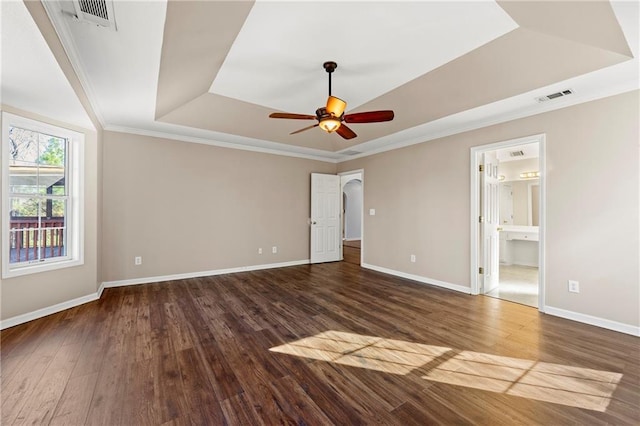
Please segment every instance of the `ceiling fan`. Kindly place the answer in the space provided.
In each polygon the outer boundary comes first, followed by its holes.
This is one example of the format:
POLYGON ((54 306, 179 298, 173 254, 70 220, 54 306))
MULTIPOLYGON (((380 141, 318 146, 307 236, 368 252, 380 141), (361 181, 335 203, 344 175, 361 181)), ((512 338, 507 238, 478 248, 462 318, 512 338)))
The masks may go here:
POLYGON ((348 114, 344 114, 347 105, 345 101, 331 95, 331 75, 338 66, 335 62, 329 61, 322 64, 328 74, 329 82, 329 96, 325 107, 321 107, 316 110, 316 115, 287 113, 271 113, 268 117, 273 118, 308 120, 316 119, 318 123, 298 130, 289 134, 293 135, 308 130, 315 127, 319 127, 329 133, 335 132, 345 139, 351 139, 357 137, 356 133, 343 123, 369 123, 391 121, 394 117, 394 112, 390 110, 372 111, 348 114))

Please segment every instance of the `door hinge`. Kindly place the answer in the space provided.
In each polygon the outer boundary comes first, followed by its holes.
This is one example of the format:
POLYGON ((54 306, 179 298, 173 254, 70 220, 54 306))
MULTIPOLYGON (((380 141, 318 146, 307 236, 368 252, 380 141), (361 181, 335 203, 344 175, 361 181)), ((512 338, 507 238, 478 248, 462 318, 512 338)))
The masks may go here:
POLYGON ((484 269, 483 267, 479 267, 479 274, 484 274, 484 269))
POLYGON ((479 216, 479 223, 484 223, 484 218, 483 216, 479 216))
POLYGON ((484 165, 480 164, 482 165, 479 165, 479 172, 483 172, 484 170, 484 165))

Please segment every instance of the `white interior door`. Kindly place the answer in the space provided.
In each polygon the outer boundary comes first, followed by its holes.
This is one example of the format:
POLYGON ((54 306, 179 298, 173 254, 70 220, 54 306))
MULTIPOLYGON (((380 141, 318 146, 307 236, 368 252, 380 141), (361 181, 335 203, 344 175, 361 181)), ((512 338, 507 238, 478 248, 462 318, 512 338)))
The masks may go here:
POLYGON ((501 183, 500 186, 500 202, 499 206, 500 210, 500 223, 504 225, 513 225, 513 188, 511 183, 501 183))
POLYGON ((341 195, 340 176, 324 174, 312 173, 311 178, 311 214, 310 257, 311 263, 316 263, 336 261, 340 261, 340 252, 341 234, 340 225, 341 217, 340 213, 341 203, 341 195))
POLYGON ((499 202, 500 198, 499 187, 499 163, 495 152, 483 153, 483 170, 480 181, 481 186, 480 191, 480 198, 483 220, 480 225, 482 242, 481 246, 481 264, 484 270, 484 273, 481 278, 482 287, 479 292, 484 293, 490 292, 499 285, 499 243, 500 209, 499 202))

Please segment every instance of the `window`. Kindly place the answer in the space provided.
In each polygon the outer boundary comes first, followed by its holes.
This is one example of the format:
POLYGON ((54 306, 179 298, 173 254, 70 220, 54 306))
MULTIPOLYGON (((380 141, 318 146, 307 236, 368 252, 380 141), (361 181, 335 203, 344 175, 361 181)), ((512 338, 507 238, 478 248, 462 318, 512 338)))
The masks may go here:
POLYGON ((82 193, 84 135, 76 132, 3 112, 2 121, 2 277, 6 278, 83 264, 83 206, 82 193))

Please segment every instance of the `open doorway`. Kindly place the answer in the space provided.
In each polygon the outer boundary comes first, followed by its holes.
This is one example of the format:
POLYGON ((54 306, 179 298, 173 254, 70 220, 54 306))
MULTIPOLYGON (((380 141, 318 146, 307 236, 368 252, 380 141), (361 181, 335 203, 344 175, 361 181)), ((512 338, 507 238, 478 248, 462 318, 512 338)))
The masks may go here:
POLYGON ((363 172, 360 170, 340 174, 341 178, 342 198, 342 241, 343 261, 354 264, 360 265, 362 258, 362 236, 363 228, 362 224, 363 214, 363 172))
POLYGON ((538 308, 539 290, 539 268, 538 264, 539 224, 539 142, 497 149, 495 153, 498 161, 499 179, 499 265, 498 285, 492 289, 485 289, 485 295, 538 308))
POLYGON ((474 170, 472 177, 472 217, 474 221, 472 228, 472 293, 503 299, 544 310, 544 249, 544 134, 531 137, 472 148, 472 166, 474 170))

